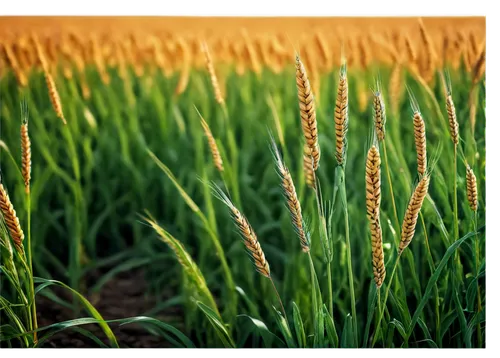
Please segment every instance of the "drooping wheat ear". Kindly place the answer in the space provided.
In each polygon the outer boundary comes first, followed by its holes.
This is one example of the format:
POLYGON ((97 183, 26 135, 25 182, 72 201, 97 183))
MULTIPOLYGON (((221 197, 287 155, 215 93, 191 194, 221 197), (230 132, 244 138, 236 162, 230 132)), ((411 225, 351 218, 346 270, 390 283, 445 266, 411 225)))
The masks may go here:
POLYGON ((386 120, 385 105, 383 99, 382 94, 378 88, 374 93, 373 100, 374 117, 374 121, 377 137, 379 141, 383 141, 385 137, 385 124, 386 120))
POLYGON ((62 108, 62 105, 57 88, 52 76, 48 71, 44 71, 45 78, 51 102, 55 112, 58 117, 62 120, 65 125, 67 124, 66 120, 65 120, 62 108))
POLYGON ((314 100, 309 79, 308 78, 305 68, 298 54, 296 56, 296 83, 298 92, 298 96, 302 128, 306 141, 307 146, 310 148, 311 154, 314 160, 313 169, 317 170, 320 158, 320 148, 318 142, 318 136, 316 116, 314 100))
POLYGON ((24 100, 21 105, 22 115, 23 115, 22 122, 20 130, 21 146, 22 170, 22 175, 24 180, 25 188, 25 192, 28 194, 30 191, 31 167, 31 144, 28 132, 28 113, 27 104, 24 100))
POLYGON ((380 167, 381 163, 380 153, 374 144, 368 151, 366 162, 366 172, 365 176, 366 184, 366 196, 367 216, 369 223, 371 237, 372 255, 372 265, 375 283, 378 289, 382 285, 386 274, 382 241, 382 232, 380 222, 381 183, 380 167))
POLYGON ((415 64, 415 63, 417 60, 417 55, 412 43, 412 42, 408 34, 406 34, 404 39, 407 52, 408 60, 409 64, 415 64))
POLYGON ((478 203, 477 184, 476 177, 471 167, 467 164, 466 171, 466 178, 467 196, 471 210, 476 211, 477 211, 478 203))
POLYGON ((24 252, 23 246, 24 234, 19 222, 16 212, 4 187, 0 181, 0 208, 8 230, 18 252, 24 252))
POLYGON ((473 80, 473 85, 477 84, 480 80, 485 71, 485 46, 484 46, 477 61, 476 61, 474 65, 472 78, 473 80))
POLYGON ((448 116, 450 131, 451 138, 454 144, 457 145, 459 140, 459 130, 458 132, 459 127, 456 116, 456 113, 454 103, 452 98, 451 89, 449 89, 447 93, 446 102, 446 107, 448 116))
POLYGON ((311 156, 311 151, 307 144, 304 144, 303 162, 304 172, 306 183, 309 187, 315 190, 316 190, 315 175, 313 167, 313 160, 311 156))
POLYGON ((335 124, 336 146, 336 159, 338 164, 341 165, 344 163, 346 152, 347 139, 346 138, 348 127, 348 86, 346 65, 344 61, 341 67, 340 71, 335 110, 335 124))
POLYGON ((296 233, 299 238, 302 249, 302 251, 306 253, 310 251, 310 242, 309 235, 306 231, 302 214, 301 207, 295 188, 291 175, 282 158, 275 142, 272 138, 271 142, 273 155, 276 163, 277 171, 281 180, 281 186, 283 190, 283 193, 286 199, 286 204, 289 210, 294 228, 296 233))
POLYGON ((425 173, 427 168, 426 141, 425 128, 425 124, 420 112, 416 111, 415 110, 413 120, 414 130, 414 134, 417 156, 418 172, 422 177, 425 173))
POLYGON ((206 43, 202 41, 201 48, 201 49, 205 56, 205 62, 207 71, 209 72, 210 78, 214 92, 215 98, 218 104, 224 104, 224 99, 221 92, 215 71, 214 64, 206 43))
POLYGON ((430 180, 430 176, 426 173, 420 180, 413 193, 407 208, 402 225, 401 240, 399 245, 398 254, 401 254, 405 248, 409 245, 415 233, 415 229, 419 213, 426 195, 427 195, 430 180))
POLYGON ((263 251, 259 243, 256 235, 245 216, 237 209, 225 193, 217 186, 214 184, 212 188, 214 193, 230 210, 233 219, 238 229, 248 253, 252 260, 257 271, 264 276, 269 278, 271 277, 270 268, 263 251))
POLYGON ((199 111, 196 109, 198 112, 203 129, 207 139, 212 156, 213 161, 214 165, 218 171, 222 173, 224 171, 222 158, 219 151, 217 144, 208 124, 201 115, 199 111))

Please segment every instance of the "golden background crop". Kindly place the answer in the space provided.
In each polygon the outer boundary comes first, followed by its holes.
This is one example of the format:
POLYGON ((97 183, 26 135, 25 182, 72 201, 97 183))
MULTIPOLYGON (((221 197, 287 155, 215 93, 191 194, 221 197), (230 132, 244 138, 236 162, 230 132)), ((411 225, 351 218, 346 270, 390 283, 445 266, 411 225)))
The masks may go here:
POLYGON ((60 71, 68 80, 76 72, 82 73, 86 64, 95 65, 105 83, 109 82, 106 68, 115 66, 124 77, 124 66, 131 65, 138 76, 158 67, 167 76, 178 70, 185 74, 193 67, 204 67, 205 61, 200 44, 205 41, 216 66, 223 64, 234 65, 238 75, 249 69, 259 74, 265 65, 278 74, 285 66, 294 64, 294 51, 299 52, 313 82, 314 77, 339 65, 344 54, 350 68, 367 68, 371 63, 404 66, 427 81, 431 81, 436 70, 448 66, 456 69, 462 61, 467 71, 478 78, 484 73, 485 41, 485 17, 414 18, 410 17, 382 18, 286 17, 278 18, 196 17, 0 17, 0 75, 8 68, 13 69, 20 85, 25 86, 31 69, 41 66, 33 43, 38 42, 47 60, 49 70, 56 77, 60 71))

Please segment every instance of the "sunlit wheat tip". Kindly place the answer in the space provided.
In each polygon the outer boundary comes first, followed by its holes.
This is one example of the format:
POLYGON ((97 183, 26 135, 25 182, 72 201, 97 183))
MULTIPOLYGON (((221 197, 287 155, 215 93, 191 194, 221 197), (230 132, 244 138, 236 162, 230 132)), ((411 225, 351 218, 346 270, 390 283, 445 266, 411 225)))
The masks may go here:
POLYGON ((382 96, 381 92, 378 90, 374 92, 373 101, 374 121, 377 137, 379 141, 383 141, 385 137, 385 123, 386 119, 385 106, 382 96))
POLYGON ((214 165, 219 172, 223 172, 224 170, 222 158, 219 151, 216 141, 210 129, 208 124, 201 115, 197 109, 203 129, 208 142, 209 146, 211 152, 214 165))
POLYGON ((219 187, 214 184, 212 187, 214 193, 230 210, 233 219, 238 229, 248 253, 254 264, 257 271, 264 276, 269 278, 271 277, 269 265, 262 250, 255 233, 245 216, 237 209, 228 197, 219 187))
POLYGON ((424 175, 427 169, 426 139, 425 130, 425 124, 423 118, 419 112, 415 112, 413 117, 414 133, 415 142, 417 157, 418 173, 422 176, 424 175))
POLYGON ((28 115, 27 104, 24 100, 21 107, 23 114, 22 122, 20 130, 21 146, 21 152, 22 172, 25 188, 25 192, 28 193, 30 192, 31 166, 31 144, 28 131, 28 115))
POLYGON ((341 68, 339 76, 339 80, 335 108, 335 128, 336 148, 336 152, 335 154, 337 162, 340 165, 344 164, 345 157, 346 153, 347 139, 346 139, 348 127, 348 88, 346 64, 344 63, 341 68))
POLYGON ((310 149, 314 162, 313 169, 317 170, 320 158, 320 150, 318 142, 318 136, 316 114, 314 100, 311 88, 311 85, 304 66, 298 55, 296 55, 296 81, 300 111, 301 121, 303 133, 306 139, 306 143, 310 149))
POLYGON ((451 94, 449 92, 446 98, 446 106, 448 117, 451 137, 454 144, 457 145, 459 140, 459 132, 458 130, 459 126, 457 121, 455 108, 451 94))
POLYGON ((52 76, 49 72, 45 71, 45 78, 51 102, 53 107, 56 114, 63 122, 66 126, 67 123, 63 113, 62 105, 59 94, 57 90, 57 88, 52 76))
POLYGON ((301 207, 295 188, 290 172, 284 163, 274 140, 272 138, 271 143, 272 150, 277 168, 277 172, 281 180, 281 186, 286 200, 286 204, 289 210, 294 228, 299 238, 303 253, 304 252, 309 252, 310 248, 310 242, 308 233, 305 230, 301 207))
POLYGON ((466 171, 466 180, 467 196, 470 208, 474 211, 477 211, 478 204, 477 183, 476 177, 471 167, 467 164, 466 171))
POLYGON ((414 236, 415 232, 416 225, 419 213, 423 204, 424 199, 427 194, 430 180, 430 176, 426 173, 420 180, 415 189, 412 195, 404 216, 402 227, 401 238, 399 246, 398 253, 401 254, 405 248, 409 245, 414 236))
POLYGON ((210 78, 214 92, 215 98, 218 104, 224 104, 224 100, 215 71, 214 64, 207 45, 204 41, 201 45, 201 49, 205 56, 205 62, 206 68, 209 73, 210 78))

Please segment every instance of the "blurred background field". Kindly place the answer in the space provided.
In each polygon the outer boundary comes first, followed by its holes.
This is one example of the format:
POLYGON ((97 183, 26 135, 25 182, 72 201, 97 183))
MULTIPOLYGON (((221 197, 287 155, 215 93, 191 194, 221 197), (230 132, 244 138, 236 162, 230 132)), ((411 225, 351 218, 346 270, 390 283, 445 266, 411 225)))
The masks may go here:
MULTIPOLYGON (((23 226, 28 224, 23 182, 15 163, 20 164, 21 101, 26 100, 29 110, 29 130, 32 146, 31 225, 34 276, 60 280, 85 295, 107 320, 146 315, 177 327, 198 347, 216 347, 225 345, 191 297, 204 301, 173 252, 141 217, 146 211, 185 248, 197 264, 237 347, 280 346, 256 328, 247 315, 264 322, 269 330, 284 340, 274 319, 272 305, 279 307, 269 282, 254 271, 225 206, 215 198, 206 183, 212 181, 224 186, 214 165, 197 109, 209 125, 223 157, 225 181, 236 206, 245 214, 259 238, 290 319, 293 301, 300 309, 308 339, 315 335, 309 263, 302 251, 283 201, 269 143, 269 130, 273 133, 292 175, 305 218, 310 222, 312 254, 321 288, 327 284, 314 191, 307 186, 303 165, 303 139, 297 98, 295 55, 297 50, 310 78, 316 106, 321 160, 318 175, 324 200, 332 206, 329 226, 332 248, 333 315, 341 346, 371 346, 375 297, 371 264, 372 257, 365 202, 365 160, 373 135, 373 95, 378 81, 387 107, 386 139, 388 163, 383 159, 381 217, 386 266, 394 259, 399 241, 399 224, 395 224, 385 165, 389 165, 400 223, 417 180, 415 146, 413 140, 413 114, 407 88, 413 92, 425 121, 431 181, 428 197, 424 203, 415 238, 401 258, 376 347, 484 347, 485 305, 485 230, 477 235, 479 252, 471 239, 457 249, 461 269, 447 263, 415 327, 409 332, 414 312, 423 301, 431 277, 452 243, 466 235, 485 225, 485 18, 167 18, 4 17, 0 19, 0 99, 2 179, 23 226), (358 325, 352 325, 343 212, 339 202, 332 203, 336 163, 334 117, 339 68, 343 60, 347 62, 349 90, 348 154, 345 172, 358 325), (457 184, 458 208, 454 210, 454 150, 448 122, 443 74, 449 75, 460 134, 457 184), (477 216, 469 208, 466 189, 466 163, 472 167, 477 177, 479 204, 477 216), (217 103, 201 45, 204 41, 210 53, 225 105, 217 103), (67 125, 57 118, 46 85, 47 72, 54 78, 67 125), (217 236, 229 269, 229 276, 214 245, 212 232, 217 236), (203 214, 195 213, 176 185, 181 187, 203 214), (168 168, 163 172, 151 153, 168 168), (350 341, 355 331, 359 342, 350 341)), ((66 292, 50 287, 37 294, 39 327, 87 315, 66 292)), ((122 328, 112 325, 122 346, 146 347, 182 345, 168 340, 157 327, 122 328)), ((81 331, 67 329, 49 338, 53 346, 99 346, 81 331)), ((18 300, 2 274, 2 297, 13 302, 18 300)), ((103 339, 97 324, 84 327, 103 339)), ((324 346, 336 346, 325 338, 324 346)))

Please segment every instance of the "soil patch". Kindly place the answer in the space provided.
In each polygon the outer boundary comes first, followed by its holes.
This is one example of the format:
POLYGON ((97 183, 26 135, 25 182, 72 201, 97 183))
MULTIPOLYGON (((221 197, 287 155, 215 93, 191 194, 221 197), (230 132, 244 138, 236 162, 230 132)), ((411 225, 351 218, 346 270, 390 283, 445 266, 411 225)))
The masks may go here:
MULTIPOLYGON (((119 274, 105 284, 98 294, 86 294, 86 298, 93 304, 105 320, 125 318, 144 315, 150 310, 154 308, 157 303, 155 298, 147 294, 147 284, 143 270, 135 270, 119 274)), ((116 337, 120 347, 139 348, 168 348, 173 346, 162 337, 149 332, 141 324, 129 324, 121 327, 117 324, 109 324, 116 337)), ((58 322, 74 319, 74 313, 71 309, 58 305, 46 297, 39 295, 37 299, 38 325, 42 327, 58 322)), ((85 348, 100 347, 95 341, 72 329, 66 329, 53 335, 43 346, 47 348, 85 348)), ((169 322, 182 322, 181 311, 179 307, 173 307, 159 313, 154 318, 169 322)), ((80 326, 93 333, 106 344, 110 344, 97 323, 80 326)), ((54 289, 55 294, 71 303, 71 298, 64 290, 54 289)), ((85 311, 81 311, 80 317, 88 316, 85 311)))

